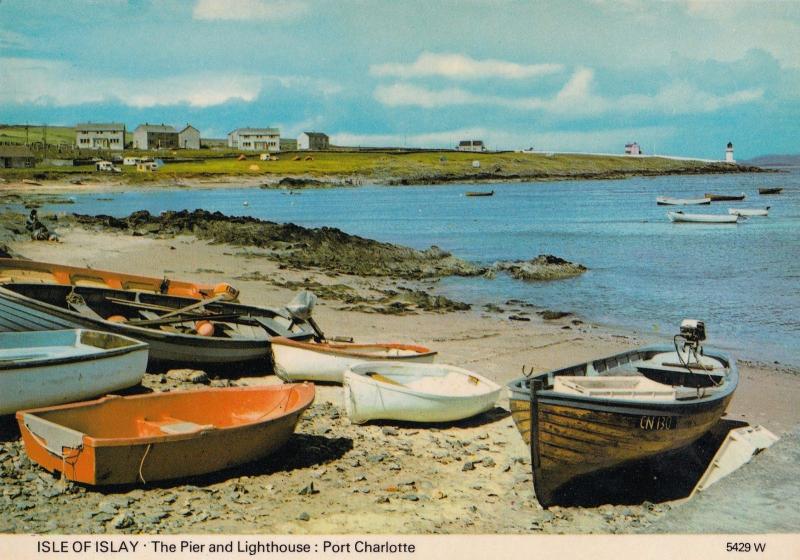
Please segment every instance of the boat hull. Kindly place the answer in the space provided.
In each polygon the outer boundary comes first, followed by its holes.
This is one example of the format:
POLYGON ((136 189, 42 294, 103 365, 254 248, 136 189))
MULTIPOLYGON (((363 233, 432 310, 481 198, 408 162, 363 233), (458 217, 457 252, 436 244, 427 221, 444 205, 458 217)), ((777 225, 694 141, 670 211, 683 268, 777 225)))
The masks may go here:
POLYGON ((214 286, 183 281, 70 266, 58 264, 16 259, 0 258, 0 284, 12 282, 36 282, 66 285, 102 287, 123 290, 133 290, 201 299, 212 297, 225 292, 227 300, 232 301, 238 297, 238 290, 227 284, 221 284, 214 286))
POLYGON ((146 369, 148 357, 148 348, 146 344, 126 337, 94 331, 78 330, 12 333, 0 333, 0 415, 12 414, 21 409, 53 405, 80 400, 133 386, 140 382, 146 369), (27 356, 20 360, 20 349, 24 349, 27 356))
POLYGON ((745 193, 738 195, 729 195, 709 193, 705 193, 705 197, 713 201, 737 201, 744 200, 746 197, 745 193))
POLYGON ((337 383, 342 383, 345 371, 351 367, 368 362, 388 360, 419 363, 433 363, 436 353, 425 347, 401 344, 349 344, 315 343, 289 340, 281 337, 271 341, 275 373, 285 381, 304 380, 337 383))
POLYGON ((783 188, 781 187, 779 188, 759 188, 758 191, 760 195, 768 195, 779 194, 782 192, 783 188))
POLYGON ((510 407, 513 419, 526 444, 530 446, 536 498, 545 508, 556 503, 569 487, 569 483, 586 474, 600 472, 641 460, 661 456, 687 447, 709 431, 723 415, 736 387, 738 376, 734 365, 727 361, 730 379, 724 390, 703 399, 664 401, 639 401, 580 397, 540 388, 532 394, 529 386, 535 382, 546 388, 556 375, 586 375, 640 359, 646 355, 658 355, 668 349, 654 347, 536 376, 532 379, 519 379, 511 383, 510 407))
POLYGON ((701 214, 687 214, 680 212, 668 212, 667 215, 670 221, 677 223, 693 223, 716 224, 734 224, 738 222, 739 215, 701 214))
POLYGON ((49 471, 62 473, 68 479, 90 485, 114 485, 177 479, 219 471, 263 458, 280 448, 292 434, 303 411, 314 401, 314 386, 307 384, 163 393, 130 397, 108 397, 90 402, 18 412, 17 417, 26 451, 30 459, 49 471), (122 429, 119 435, 114 434, 114 426, 122 420, 139 430, 137 435, 122 429), (158 427, 187 426, 196 430, 179 433, 165 433, 158 427), (98 434, 85 433, 101 421, 104 426, 98 434))
MULTIPOLYGON (((18 284, 0 288, 0 331, 49 330, 58 329, 85 328, 126 336, 147 343, 150 348, 148 369, 159 370, 172 367, 203 369, 221 369, 263 362, 269 363, 271 359, 269 340, 272 334, 259 327, 253 328, 250 335, 235 338, 225 337, 208 337, 114 322, 98 317, 93 317, 47 302, 63 300, 65 293, 71 289, 63 286, 30 285, 18 284)), ((192 300, 168 296, 81 287, 73 290, 89 302, 110 297, 131 299, 135 296, 146 302, 158 302, 169 301, 177 308, 192 300)), ((220 309, 257 315, 271 312, 267 309, 228 303, 217 303, 220 309)), ((292 336, 307 338, 313 337, 313 329, 300 328, 292 336)), ((110 315, 115 311, 110 311, 104 314, 110 315)))
POLYGON ((732 208, 728 210, 729 214, 734 215, 748 217, 761 217, 768 216, 769 209, 736 209, 732 208))
POLYGON ((711 200, 707 198, 693 199, 681 199, 666 197, 656 197, 657 205, 675 206, 694 205, 710 205, 711 200))
POLYGON ((490 410, 494 407, 502 388, 493 382, 475 373, 448 365, 385 363, 372 362, 354 366, 344 374, 344 397, 346 410, 351 422, 358 424, 373 420, 389 420, 419 422, 451 422, 465 419, 490 410), (442 392, 437 393, 413 388, 413 380, 427 377, 431 379, 448 375, 452 377, 462 377, 465 382, 471 377, 476 390, 474 394, 459 395, 442 392), (402 385, 383 382, 365 375, 372 371, 379 372, 383 377, 401 381, 402 385))

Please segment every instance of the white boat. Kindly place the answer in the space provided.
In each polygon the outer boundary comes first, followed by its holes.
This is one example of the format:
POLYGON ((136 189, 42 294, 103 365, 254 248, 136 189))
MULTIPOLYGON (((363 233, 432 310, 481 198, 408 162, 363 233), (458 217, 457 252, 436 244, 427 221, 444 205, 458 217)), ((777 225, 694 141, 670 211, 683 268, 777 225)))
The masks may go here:
POLYGON ((765 208, 731 208, 728 210, 729 214, 734 215, 747 217, 760 216, 768 216, 769 211, 770 207, 768 206, 765 208))
POLYGON ((145 371, 148 357, 148 345, 124 336, 83 329, 67 330, 0 333, 0 415, 10 414, 22 409, 66 403, 81 400, 136 385, 140 382, 145 371))
POLYGON ((680 212, 667 212, 667 215, 671 222, 696 223, 723 224, 737 223, 739 215, 706 214, 697 214, 685 213, 678 211, 680 212))
POLYGON ((351 367, 344 373, 344 397, 346 410, 351 422, 358 424, 377 419, 419 422, 449 422, 464 419, 484 412, 494 407, 502 389, 499 385, 471 371, 445 364, 409 364, 393 362, 372 362, 351 367))
POLYGON ((276 337, 271 340, 273 359, 276 374, 285 381, 296 381, 303 380, 342 383, 344 374, 349 367, 368 362, 387 360, 421 363, 432 363, 437 353, 423 346, 393 343, 367 344, 295 341, 284 337, 276 337))
POLYGON ((657 204, 660 205, 675 205, 679 206, 688 205, 709 205, 712 199, 706 198, 686 199, 674 198, 661 196, 656 198, 657 204))

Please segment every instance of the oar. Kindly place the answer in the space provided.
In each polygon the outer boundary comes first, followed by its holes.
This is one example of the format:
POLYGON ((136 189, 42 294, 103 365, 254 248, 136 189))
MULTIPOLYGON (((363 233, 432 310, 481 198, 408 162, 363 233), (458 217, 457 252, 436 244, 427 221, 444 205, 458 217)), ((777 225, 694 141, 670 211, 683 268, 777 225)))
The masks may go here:
POLYGON ((197 320, 203 320, 224 321, 232 319, 238 319, 247 313, 235 313, 208 315, 191 315, 185 316, 161 317, 157 319, 133 319, 126 322, 127 324, 146 327, 164 325, 197 320))
POLYGON ((185 313, 194 309, 205 307, 207 305, 215 303, 219 301, 225 297, 225 294, 220 294, 211 298, 197 302, 188 306, 178 309, 172 312, 166 314, 161 317, 162 319, 185 313))
POLYGON ((388 384, 400 386, 405 386, 401 383, 385 376, 376 372, 367 372, 366 375, 372 379, 388 384))

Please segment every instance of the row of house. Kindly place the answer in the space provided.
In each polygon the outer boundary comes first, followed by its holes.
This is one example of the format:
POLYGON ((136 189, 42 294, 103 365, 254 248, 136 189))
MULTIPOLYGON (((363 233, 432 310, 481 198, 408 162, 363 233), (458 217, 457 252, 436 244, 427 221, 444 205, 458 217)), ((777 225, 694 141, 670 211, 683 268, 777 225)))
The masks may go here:
MULTIPOLYGON (((157 149, 200 149, 200 134, 199 130, 188 124, 180 132, 171 126, 162 124, 158 125, 146 123, 135 128, 133 135, 133 148, 142 150, 157 149)), ((76 147, 83 149, 114 150, 122 151, 125 147, 125 137, 126 129, 124 123, 80 123, 75 126, 76 134, 76 147)))

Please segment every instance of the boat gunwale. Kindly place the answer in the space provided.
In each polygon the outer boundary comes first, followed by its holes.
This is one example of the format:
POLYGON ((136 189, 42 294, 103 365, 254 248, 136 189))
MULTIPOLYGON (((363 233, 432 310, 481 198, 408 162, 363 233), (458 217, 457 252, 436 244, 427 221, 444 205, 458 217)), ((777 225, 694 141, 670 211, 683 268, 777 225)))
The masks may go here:
MULTIPOLYGON (((352 370, 354 367, 365 368, 370 365, 375 366, 379 366, 390 365, 390 361, 385 361, 381 362, 367 362, 350 367, 344 372, 343 383, 351 376, 367 384, 375 384, 382 388, 390 389, 394 392, 422 398, 434 398, 437 400, 445 400, 449 402, 457 402, 463 400, 468 400, 483 396, 487 396, 496 392, 499 398, 499 393, 505 387, 477 373, 459 367, 446 364, 412 364, 415 366, 430 366, 440 368, 444 366, 459 373, 474 377, 490 386, 494 385, 495 387, 488 391, 469 395, 450 395, 419 391, 410 388, 404 385, 397 385, 380 381, 358 373, 352 370)), ((399 365, 411 365, 403 362, 399 365)))
MULTIPOLYGON (((577 395, 556 392, 552 390, 540 390, 537 394, 539 399, 548 404, 566 404, 580 408, 590 408, 594 410, 625 414, 644 414, 647 408, 652 408, 654 413, 670 412, 675 413, 694 411, 710 406, 732 394, 738 386, 739 374, 735 361, 717 350, 704 348, 703 355, 721 361, 728 369, 725 386, 720 390, 698 398, 682 400, 641 400, 613 397, 615 398, 577 395)), ((539 380, 544 379, 548 382, 560 372, 572 370, 592 364, 609 360, 633 353, 645 354, 651 352, 655 354, 674 350, 674 346, 664 345, 652 345, 615 354, 602 358, 588 361, 526 377, 518 377, 507 384, 511 392, 511 400, 529 401, 530 382, 535 379, 539 380)), ((604 377, 602 375, 585 377, 604 377)))
MULTIPOLYGON (((77 332, 79 337, 81 332, 94 332, 99 334, 112 336, 124 339, 131 344, 119 348, 104 349, 86 344, 94 348, 98 348, 98 352, 80 354, 51 358, 45 358, 29 360, 21 363, 10 363, 0 362, 0 372, 11 370, 19 370, 37 367, 46 367, 90 360, 101 360, 143 350, 149 350, 148 344, 125 335, 114 333, 84 328, 76 328, 74 329, 61 329, 50 331, 30 331, 39 333, 77 332)), ((18 331, 24 334, 26 331, 18 331)))
POLYGON ((414 360, 424 357, 434 356, 439 353, 424 346, 400 343, 333 343, 329 342, 315 343, 291 339, 281 336, 270 339, 270 345, 281 345, 299 349, 307 350, 322 354, 364 359, 371 361, 395 361, 414 360), (348 351, 349 348, 379 348, 384 348, 415 351, 417 353, 403 356, 389 356, 385 357, 348 351))
POLYGON ((226 433, 251 428, 304 412, 315 401, 316 393, 314 383, 293 383, 279 385, 218 388, 205 389, 198 391, 164 392, 125 396, 109 395, 93 400, 17 411, 15 415, 18 422, 24 423, 24 415, 29 414, 35 416, 40 420, 61 427, 70 428, 39 415, 39 413, 60 410, 95 407, 100 406, 107 402, 120 399, 133 400, 152 398, 159 398, 159 395, 169 395, 199 393, 205 394, 235 391, 240 392, 273 392, 299 390, 300 402, 290 410, 278 416, 244 422, 229 426, 215 427, 184 433, 118 438, 95 437, 83 432, 83 446, 96 448, 167 443, 193 439, 209 434, 226 433))

